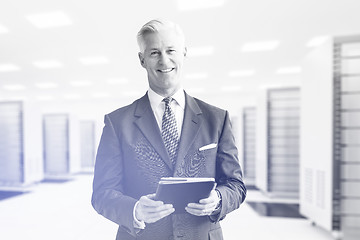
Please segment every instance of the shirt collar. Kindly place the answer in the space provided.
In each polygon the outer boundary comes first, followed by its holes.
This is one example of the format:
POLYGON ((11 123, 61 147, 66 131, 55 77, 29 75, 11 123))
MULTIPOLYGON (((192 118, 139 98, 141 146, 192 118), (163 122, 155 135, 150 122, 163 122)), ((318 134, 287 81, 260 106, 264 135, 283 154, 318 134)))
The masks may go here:
MULTIPOLYGON (((159 106, 164 98, 164 97, 160 95, 155 92, 150 88, 148 90, 148 95, 151 106, 159 106)), ((182 87, 176 93, 171 96, 176 102, 184 111, 185 108, 185 93, 182 87)))

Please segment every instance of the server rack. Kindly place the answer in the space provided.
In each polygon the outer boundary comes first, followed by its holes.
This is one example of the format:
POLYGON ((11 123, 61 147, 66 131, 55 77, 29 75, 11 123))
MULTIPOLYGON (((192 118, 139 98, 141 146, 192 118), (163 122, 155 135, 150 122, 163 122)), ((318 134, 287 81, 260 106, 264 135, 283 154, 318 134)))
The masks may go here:
POLYGON ((79 128, 77 119, 69 114, 46 114, 43 116, 44 152, 44 170, 45 178, 60 178, 64 177, 66 178, 72 173, 78 172, 80 169, 80 151, 79 132, 79 128))
POLYGON ((69 120, 67 114, 57 115, 45 115, 44 118, 44 170, 46 174, 54 175, 55 174, 66 174, 70 172, 69 144, 69 120))
POLYGON ((282 86, 270 86, 260 90, 258 96, 258 101, 256 110, 256 186, 269 197, 292 203, 298 202, 299 196, 299 143, 300 95, 300 85, 284 85, 282 86))
POLYGON ((0 105, 0 171, 0 180, 2 183, 2 185, 8 183, 23 183, 25 178, 24 175, 23 142, 23 104, 20 102, 1 102, 0 105))
POLYGON ((255 186, 256 180, 256 161, 255 163, 256 157, 256 107, 244 107, 242 115, 242 129, 243 137, 242 135, 243 163, 243 167, 244 177, 245 181, 248 186, 255 186))
POLYGON ((337 38, 334 42, 334 133, 333 137, 334 149, 333 153, 334 169, 334 185, 333 196, 334 200, 333 229, 341 231, 345 239, 360 239, 360 145, 360 37, 353 37, 351 38, 337 38))
POLYGON ((43 178, 42 167, 42 146, 41 123, 41 116, 36 107, 35 107, 30 103, 22 101, 4 101, 0 103, 0 186, 5 187, 13 187, 24 186, 39 181, 43 178))
POLYGON ((299 196, 299 122, 300 90, 297 86, 293 88, 271 89, 268 92, 268 150, 268 172, 267 191, 272 195, 282 197, 287 197, 297 199, 299 196))
POLYGON ((312 221, 318 225, 332 232, 337 239, 351 240, 360 238, 360 129, 360 35, 350 37, 339 37, 331 39, 327 43, 311 52, 305 60, 303 86, 302 116, 301 163, 301 192, 300 211, 312 221))
POLYGON ((95 122, 90 120, 86 120, 88 121, 81 121, 80 124, 80 130, 81 152, 81 168, 84 170, 92 170, 94 166, 95 162, 95 122))

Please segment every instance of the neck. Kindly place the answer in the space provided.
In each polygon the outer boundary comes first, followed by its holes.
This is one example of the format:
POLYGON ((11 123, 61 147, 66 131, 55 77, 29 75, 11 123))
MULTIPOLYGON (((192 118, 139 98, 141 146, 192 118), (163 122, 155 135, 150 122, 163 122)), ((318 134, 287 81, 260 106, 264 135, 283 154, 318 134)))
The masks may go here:
POLYGON ((169 89, 154 89, 150 87, 153 91, 163 97, 170 97, 174 95, 181 87, 179 86, 180 87, 169 89))

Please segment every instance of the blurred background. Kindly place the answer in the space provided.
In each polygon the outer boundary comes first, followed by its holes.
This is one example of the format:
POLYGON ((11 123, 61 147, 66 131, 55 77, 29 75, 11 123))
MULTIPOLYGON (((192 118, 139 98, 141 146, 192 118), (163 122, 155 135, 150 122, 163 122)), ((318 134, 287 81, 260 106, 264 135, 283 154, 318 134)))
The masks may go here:
POLYGON ((169 19, 179 24, 185 33, 188 52, 184 65, 184 88, 189 94, 230 111, 249 196, 240 209, 228 215, 223 221, 224 239, 360 239, 360 2, 356 0, 272 0, 152 0, 117 1, 113 0, 1 0, 0 5, 0 239, 115 239, 117 226, 96 213, 90 205, 92 177, 97 145, 102 131, 104 114, 126 105, 145 94, 148 87, 146 72, 139 64, 136 34, 143 24, 154 18, 169 19))

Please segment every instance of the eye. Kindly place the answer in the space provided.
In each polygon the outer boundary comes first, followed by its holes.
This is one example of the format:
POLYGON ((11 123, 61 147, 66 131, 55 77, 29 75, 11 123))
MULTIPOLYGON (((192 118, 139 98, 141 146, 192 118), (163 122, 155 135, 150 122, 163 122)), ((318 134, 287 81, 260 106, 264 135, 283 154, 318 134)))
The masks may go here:
POLYGON ((176 50, 174 49, 169 49, 168 52, 169 53, 171 54, 176 53, 176 50))
POLYGON ((152 56, 156 56, 159 55, 159 52, 157 51, 154 51, 150 52, 151 57, 152 56))

